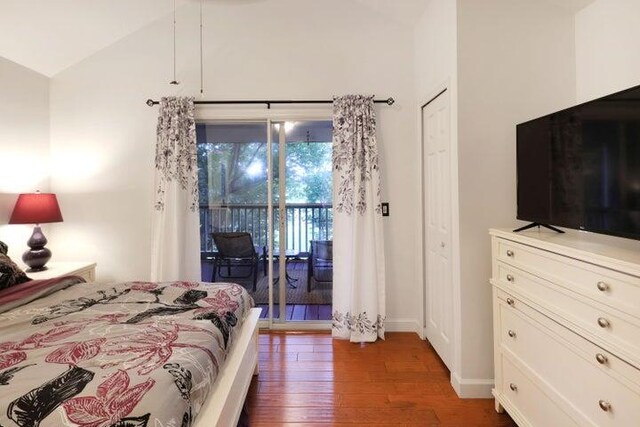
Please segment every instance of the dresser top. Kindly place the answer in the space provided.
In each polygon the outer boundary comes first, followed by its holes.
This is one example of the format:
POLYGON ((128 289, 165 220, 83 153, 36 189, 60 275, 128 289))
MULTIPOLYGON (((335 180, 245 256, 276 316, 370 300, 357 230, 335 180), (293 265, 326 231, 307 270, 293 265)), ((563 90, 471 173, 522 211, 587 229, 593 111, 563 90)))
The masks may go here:
POLYGON ((25 271, 28 277, 35 280, 39 280, 70 275, 77 275, 83 270, 88 269, 92 269, 96 267, 96 263, 92 262, 50 262, 46 264, 47 269, 39 272, 28 272, 26 266, 21 266, 25 271))
POLYGON ((623 272, 640 276, 640 241, 581 231, 565 229, 563 234, 541 228, 515 233, 509 229, 490 229, 491 235, 542 249, 623 272))

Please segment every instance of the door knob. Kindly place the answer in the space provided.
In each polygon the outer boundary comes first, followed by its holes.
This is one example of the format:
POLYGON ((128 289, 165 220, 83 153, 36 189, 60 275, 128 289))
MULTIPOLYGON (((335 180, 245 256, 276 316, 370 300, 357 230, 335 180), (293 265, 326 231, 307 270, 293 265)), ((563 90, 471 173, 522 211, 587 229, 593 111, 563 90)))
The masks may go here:
POLYGON ((603 400, 599 400, 599 405, 602 410, 606 412, 609 412, 611 409, 611 404, 608 402, 603 400))

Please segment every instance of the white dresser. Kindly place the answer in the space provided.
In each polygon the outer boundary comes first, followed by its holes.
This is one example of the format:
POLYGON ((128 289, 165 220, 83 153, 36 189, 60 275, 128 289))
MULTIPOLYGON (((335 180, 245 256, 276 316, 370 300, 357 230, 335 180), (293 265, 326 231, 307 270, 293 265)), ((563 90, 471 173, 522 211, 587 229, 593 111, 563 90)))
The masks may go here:
POLYGON ((519 233, 503 230, 491 230, 495 376, 496 410, 506 409, 519 426, 562 427, 569 426, 605 426, 640 427, 640 242, 574 231, 561 234, 549 231, 530 231, 519 233))

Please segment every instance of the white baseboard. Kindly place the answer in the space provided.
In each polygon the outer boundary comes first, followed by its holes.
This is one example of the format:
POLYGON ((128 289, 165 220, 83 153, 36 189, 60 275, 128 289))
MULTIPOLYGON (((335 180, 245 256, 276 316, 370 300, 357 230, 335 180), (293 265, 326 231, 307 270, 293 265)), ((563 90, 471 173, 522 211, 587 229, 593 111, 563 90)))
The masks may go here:
MULTIPOLYGON (((284 324, 274 323, 272 327, 273 330, 324 330, 331 331, 331 321, 306 321, 304 322, 291 322, 284 324)), ((420 336, 421 327, 415 319, 387 319, 385 322, 385 332, 414 332, 420 336)), ((260 329, 268 329, 268 321, 265 319, 260 319, 260 329)))
POLYGON ((415 332, 420 336, 421 327, 418 322, 414 319, 388 319, 388 317, 385 321, 385 332, 415 332))
POLYGON ((494 385, 494 379, 461 379, 457 373, 451 373, 451 383, 458 396, 461 398, 493 398, 492 391, 494 385))

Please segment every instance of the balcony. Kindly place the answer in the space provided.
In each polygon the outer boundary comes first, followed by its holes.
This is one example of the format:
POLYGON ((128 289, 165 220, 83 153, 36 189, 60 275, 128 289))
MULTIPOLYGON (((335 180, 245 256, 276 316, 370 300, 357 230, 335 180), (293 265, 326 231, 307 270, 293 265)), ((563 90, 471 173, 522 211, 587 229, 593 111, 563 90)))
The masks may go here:
MULTIPOLYGON (((215 252, 215 247, 211 236, 211 232, 238 232, 242 231, 251 233, 255 245, 260 248, 266 247, 268 242, 267 231, 267 224, 268 212, 266 204, 224 204, 214 206, 200 205, 200 228, 201 250, 204 259, 215 252)), ((331 240, 333 227, 332 205, 315 203, 293 203, 285 205, 286 219, 286 250, 298 253, 309 253, 309 241, 314 240, 331 240)), ((277 225, 279 220, 279 212, 274 205, 273 213, 274 235, 274 246, 279 246, 279 233, 277 225)))
MULTIPOLYGON (((287 287, 286 319, 290 321, 303 320, 329 320, 331 316, 331 283, 314 283, 311 292, 307 292, 307 257, 310 240, 332 240, 332 205, 312 203, 293 203, 286 205, 286 213, 287 249, 300 254, 300 258, 294 259, 287 264, 288 275, 295 279, 296 288, 287 287)), ((267 221, 268 213, 266 204, 227 204, 215 206, 200 205, 200 235, 202 252, 202 280, 207 281, 211 280, 212 270, 211 258, 216 250, 211 237, 211 232, 234 232, 243 231, 251 233, 255 245, 259 248, 267 247, 267 221)), ((268 282, 265 272, 267 266, 263 264, 259 270, 257 289, 255 293, 251 291, 250 279, 229 279, 248 288, 258 307, 262 308, 261 318, 268 316, 268 282)), ((278 209, 273 210, 273 224, 277 226, 279 218, 278 209)), ((274 246, 279 244, 279 234, 277 228, 274 232, 274 246)), ((280 314, 279 307, 276 301, 273 316, 277 318, 280 314)), ((274 264, 274 277, 279 277, 278 264, 274 264)), ((242 275, 245 271, 232 271, 232 275, 237 276, 242 275)), ((262 258, 261 263, 268 262, 262 258)))

